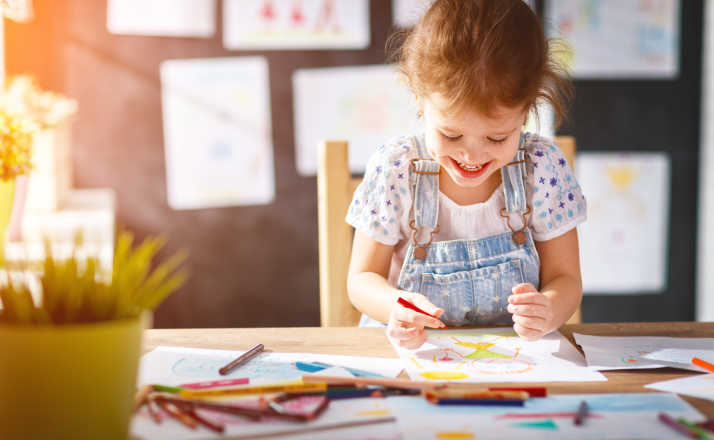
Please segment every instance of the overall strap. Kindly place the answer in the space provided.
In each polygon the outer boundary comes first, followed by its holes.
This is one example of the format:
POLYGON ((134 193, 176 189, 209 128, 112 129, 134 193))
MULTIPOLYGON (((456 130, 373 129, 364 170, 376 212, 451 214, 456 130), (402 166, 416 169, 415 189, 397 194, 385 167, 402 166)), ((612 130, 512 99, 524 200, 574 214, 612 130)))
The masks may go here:
POLYGON ((505 199, 505 207, 501 211, 501 216, 505 218, 508 226, 513 233, 513 240, 519 245, 524 243, 526 238, 524 232, 527 226, 527 217, 531 210, 527 203, 527 198, 525 184, 526 171, 525 162, 525 150, 523 146, 524 135, 521 132, 519 143, 519 148, 512 162, 505 165, 501 168, 504 195, 505 199), (522 223, 519 230, 511 225, 511 214, 518 214, 522 219, 522 223))
POLYGON ((414 176, 413 185, 414 203, 413 201, 414 226, 417 228, 427 228, 430 230, 438 227, 438 219, 439 173, 440 166, 437 162, 430 158, 420 136, 415 136, 414 138, 418 151, 418 157, 411 160, 410 169, 410 173, 414 176))

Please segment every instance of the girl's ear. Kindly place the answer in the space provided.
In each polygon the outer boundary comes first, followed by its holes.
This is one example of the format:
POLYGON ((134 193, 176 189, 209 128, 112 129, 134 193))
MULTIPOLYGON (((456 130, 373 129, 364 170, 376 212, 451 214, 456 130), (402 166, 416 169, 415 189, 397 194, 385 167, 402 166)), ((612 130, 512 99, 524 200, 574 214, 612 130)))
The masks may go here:
POLYGON ((415 93, 413 96, 414 96, 415 101, 417 109, 417 117, 419 118, 423 117, 423 105, 424 105, 423 101, 421 97, 415 93))

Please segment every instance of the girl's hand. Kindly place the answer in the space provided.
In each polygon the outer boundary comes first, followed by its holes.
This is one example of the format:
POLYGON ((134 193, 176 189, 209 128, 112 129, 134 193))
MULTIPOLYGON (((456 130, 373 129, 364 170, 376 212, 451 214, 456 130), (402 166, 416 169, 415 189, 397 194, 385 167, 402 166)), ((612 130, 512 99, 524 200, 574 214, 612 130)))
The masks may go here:
POLYGON ((531 341, 537 340, 549 332, 553 317, 552 303, 549 297, 537 291, 535 287, 529 283, 521 283, 512 288, 513 295, 509 296, 508 301, 507 311, 513 314, 514 329, 521 338, 531 341))
MULTIPOLYGON (((390 313, 387 329, 387 336, 398 341, 399 346, 409 349, 417 349, 427 341, 427 334, 423 327, 438 328, 442 328, 446 326, 439 320, 404 307, 395 301, 390 313)), ((407 292, 402 292, 402 297, 424 311, 438 318, 442 315, 444 311, 433 304, 423 295, 417 293, 407 292)))

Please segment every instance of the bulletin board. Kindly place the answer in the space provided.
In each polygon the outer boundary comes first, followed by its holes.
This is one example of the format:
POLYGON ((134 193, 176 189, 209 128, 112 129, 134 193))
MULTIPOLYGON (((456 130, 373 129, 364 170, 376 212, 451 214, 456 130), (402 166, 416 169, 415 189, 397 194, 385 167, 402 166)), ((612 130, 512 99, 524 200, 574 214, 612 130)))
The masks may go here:
MULTIPOLYGON (((158 308, 154 316, 155 328, 319 326, 317 215, 316 178, 301 176, 296 169, 292 79, 295 69, 382 64, 385 60, 385 43, 393 28, 391 1, 370 1, 370 45, 365 49, 333 50, 226 50, 222 42, 222 1, 217 2, 216 34, 209 38, 156 37, 110 34, 107 29, 107 1, 76 0, 33 0, 35 19, 29 23, 6 22, 7 74, 33 73, 42 87, 76 98, 80 108, 73 126, 74 187, 111 187, 118 193, 117 224, 134 232, 138 239, 162 233, 167 239, 166 254, 185 247, 190 253, 188 283, 158 308), (275 185, 275 198, 271 204, 191 210, 171 210, 167 203, 159 64, 166 59, 240 56, 265 55, 269 64, 275 185)), ((583 300, 583 316, 585 321, 641 321, 688 320, 694 317, 694 295, 702 30, 702 1, 681 1, 681 57, 678 77, 667 80, 576 80, 576 98, 570 119, 558 133, 576 136, 578 151, 666 151, 671 157, 671 195, 667 287, 662 294, 590 295, 583 300)), ((543 1, 536 4, 542 13, 543 1)))

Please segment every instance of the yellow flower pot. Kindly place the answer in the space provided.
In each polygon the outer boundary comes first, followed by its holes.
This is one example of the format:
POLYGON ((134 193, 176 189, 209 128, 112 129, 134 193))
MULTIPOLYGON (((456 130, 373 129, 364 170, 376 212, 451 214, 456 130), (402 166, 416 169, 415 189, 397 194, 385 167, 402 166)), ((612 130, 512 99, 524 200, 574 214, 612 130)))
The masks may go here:
POLYGON ((0 346, 2 350, 0 357, 0 439, 20 439, 25 440, 44 439, 110 439, 125 440, 129 438, 129 427, 133 405, 143 329, 149 325, 149 315, 145 314, 141 318, 98 323, 56 326, 0 326, 0 346))
POLYGON ((7 236, 8 227, 10 223, 13 207, 15 187, 15 179, 6 181, 0 180, 0 266, 4 266, 5 245, 7 236))

